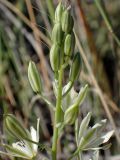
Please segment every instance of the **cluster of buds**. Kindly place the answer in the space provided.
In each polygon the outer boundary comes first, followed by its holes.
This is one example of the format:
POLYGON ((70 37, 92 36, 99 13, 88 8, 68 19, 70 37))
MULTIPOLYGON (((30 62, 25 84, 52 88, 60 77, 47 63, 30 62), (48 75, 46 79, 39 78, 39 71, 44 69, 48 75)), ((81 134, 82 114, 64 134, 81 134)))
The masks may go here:
MULTIPOLYGON (((53 44, 50 51, 50 63, 52 68, 54 72, 57 72, 64 63, 70 59, 74 51, 75 45, 75 35, 73 30, 74 22, 73 18, 70 12, 70 7, 66 8, 63 6, 62 2, 60 2, 57 7, 55 11, 55 22, 52 33, 51 39, 53 44)), ((72 76, 77 77, 76 75, 74 76, 73 73, 76 73, 77 75, 79 74, 75 72, 78 71, 79 71, 79 67, 81 63, 80 64, 80 59, 79 54, 75 55, 73 62, 75 62, 74 63, 71 70, 70 76, 71 80, 76 79, 72 76), (75 68, 76 67, 78 68, 75 68)))
MULTIPOLYGON (((73 29, 74 25, 74 21, 72 16, 71 13, 71 8, 69 5, 66 9, 63 5, 62 2, 60 2, 57 7, 55 11, 55 20, 54 27, 53 27, 51 39, 52 39, 52 46, 50 52, 50 63, 52 68, 56 75, 59 75, 57 74, 59 72, 60 68, 65 66, 65 67, 70 63, 67 63, 71 60, 72 62, 70 67, 70 71, 68 80, 68 84, 64 86, 62 93, 63 97, 65 97, 70 91, 75 82, 78 78, 81 70, 81 59, 80 54, 78 51, 75 55, 74 53, 75 45, 75 35, 73 29)), ((86 93, 88 86, 84 86, 86 87, 83 87, 80 93, 82 96, 82 99, 80 98, 81 96, 78 95, 78 96, 75 103, 72 103, 66 110, 62 110, 64 111, 64 124, 73 124, 75 121, 78 115, 79 110, 79 106, 84 98, 84 93, 86 93)), ((55 95, 57 89, 55 89, 55 85, 54 84, 55 95)))

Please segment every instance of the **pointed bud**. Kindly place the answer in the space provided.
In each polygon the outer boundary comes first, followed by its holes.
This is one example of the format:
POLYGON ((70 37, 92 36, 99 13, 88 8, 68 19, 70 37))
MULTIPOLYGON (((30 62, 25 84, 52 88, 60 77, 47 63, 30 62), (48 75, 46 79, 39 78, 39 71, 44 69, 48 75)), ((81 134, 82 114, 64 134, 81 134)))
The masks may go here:
POLYGON ((56 22, 61 22, 61 20, 62 14, 64 10, 64 5, 63 7, 62 2, 60 2, 57 7, 55 11, 55 22, 58 23, 56 22))
POLYGON ((64 47, 64 51, 65 55, 70 57, 73 52, 74 52, 75 44, 75 36, 73 32, 71 34, 67 34, 66 39, 65 37, 64 47))
POLYGON ((87 84, 83 87, 82 87, 79 93, 77 100, 77 102, 79 105, 82 104, 82 103, 84 100, 86 96, 88 89, 88 84, 87 84))
POLYGON ((61 19, 62 26, 62 30, 66 33, 71 33, 73 29, 74 23, 73 17, 71 16, 70 11, 66 9, 63 13, 62 16, 62 21, 61 19))
POLYGON ((36 66, 34 62, 30 61, 29 63, 28 70, 28 76, 30 84, 34 92, 39 93, 41 93, 42 88, 42 84, 40 76, 36 66))
POLYGON ((74 104, 68 108, 65 112, 64 118, 64 122, 65 124, 69 124, 72 125, 75 121, 78 115, 78 105, 74 104))
POLYGON ((16 117, 10 114, 7 114, 7 116, 6 114, 4 118, 5 126, 7 130, 11 135, 20 139, 25 139, 29 137, 30 137, 29 133, 21 124, 16 118, 16 117))
POLYGON ((81 64, 82 66, 80 55, 78 51, 74 57, 73 61, 70 72, 70 76, 69 77, 70 81, 74 82, 74 81, 78 79, 81 69, 81 64))
POLYGON ((61 44, 63 39, 63 33, 60 23, 56 23, 54 26, 52 33, 52 39, 53 43, 56 43, 61 44))
POLYGON ((50 60, 51 66, 53 70, 54 71, 58 71, 60 67, 60 46, 56 43, 54 44, 53 45, 50 51, 50 60))

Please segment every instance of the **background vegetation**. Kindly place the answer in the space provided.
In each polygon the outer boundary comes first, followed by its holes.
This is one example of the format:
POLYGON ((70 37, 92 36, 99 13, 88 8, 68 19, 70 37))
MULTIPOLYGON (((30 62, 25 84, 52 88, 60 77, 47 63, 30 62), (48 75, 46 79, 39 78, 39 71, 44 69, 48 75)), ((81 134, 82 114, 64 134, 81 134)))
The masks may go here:
MULTIPOLYGON (((14 113, 24 124, 27 128, 31 125, 35 126, 37 117, 41 117, 41 126, 40 141, 46 144, 51 144, 52 130, 52 113, 45 103, 36 96, 33 92, 28 81, 27 73, 28 63, 32 59, 37 65, 43 81, 44 89, 50 100, 54 101, 54 97, 52 89, 52 83, 53 74, 49 64, 49 51, 51 44, 50 36, 54 21, 54 10, 59 1, 60 0, 0 0, 0 137, 5 137, 3 130, 3 113, 14 113)), ((76 82, 75 89, 79 91, 81 84, 85 84, 88 83, 90 87, 88 95, 84 103, 81 107, 81 111, 79 116, 80 120, 91 110, 93 114, 93 118, 91 124, 103 118, 107 118, 108 122, 106 130, 115 129, 115 136, 111 139, 112 147, 107 151, 101 152, 101 156, 105 159, 114 160, 120 159, 120 148, 119 150, 120 140, 119 130, 120 126, 120 94, 120 44, 119 40, 120 34, 120 22, 119 18, 120 12, 120 0, 76 0, 66 1, 63 3, 71 3, 72 13, 74 17, 75 23, 74 27, 77 34, 77 39, 76 51, 79 51, 83 60, 83 68, 78 82, 76 82)), ((68 126, 62 136, 62 144, 59 145, 59 152, 61 159, 66 159, 61 152, 68 154, 75 150, 73 128, 68 126)), ((9 158, 1 155, 1 159, 7 160, 9 158)), ((44 156, 46 153, 40 151, 40 156, 44 156)), ((10 142, 13 137, 9 137, 10 142)))

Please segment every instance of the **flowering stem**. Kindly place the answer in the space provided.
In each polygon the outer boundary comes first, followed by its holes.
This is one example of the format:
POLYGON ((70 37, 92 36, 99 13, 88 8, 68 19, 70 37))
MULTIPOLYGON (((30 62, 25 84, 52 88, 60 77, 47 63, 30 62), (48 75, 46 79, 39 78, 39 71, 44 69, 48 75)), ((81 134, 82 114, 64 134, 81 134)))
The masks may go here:
POLYGON ((62 82, 63 72, 63 68, 61 67, 59 71, 58 86, 58 92, 57 96, 56 109, 55 115, 54 130, 53 137, 52 152, 52 160, 56 160, 57 145, 58 135, 58 129, 57 124, 59 124, 61 119, 61 108, 62 94, 62 82))

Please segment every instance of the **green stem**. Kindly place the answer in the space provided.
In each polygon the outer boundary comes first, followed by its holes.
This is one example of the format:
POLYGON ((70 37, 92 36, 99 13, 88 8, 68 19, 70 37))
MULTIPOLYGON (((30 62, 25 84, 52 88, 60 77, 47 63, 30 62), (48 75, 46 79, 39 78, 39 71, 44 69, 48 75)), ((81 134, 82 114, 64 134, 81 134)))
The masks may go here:
POLYGON ((41 95, 39 95, 40 97, 41 98, 45 101, 52 110, 55 111, 55 107, 54 106, 45 96, 41 95))
POLYGON ((61 67, 59 72, 58 85, 58 92, 57 96, 58 94, 57 98, 56 107, 55 115, 54 130, 53 137, 52 152, 52 160, 56 160, 57 145, 58 135, 58 129, 57 124, 59 124, 61 119, 61 108, 62 94, 62 82, 63 72, 63 68, 61 67))

